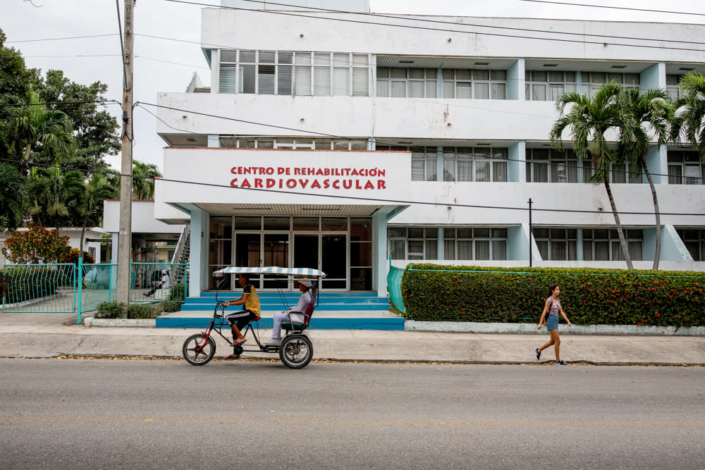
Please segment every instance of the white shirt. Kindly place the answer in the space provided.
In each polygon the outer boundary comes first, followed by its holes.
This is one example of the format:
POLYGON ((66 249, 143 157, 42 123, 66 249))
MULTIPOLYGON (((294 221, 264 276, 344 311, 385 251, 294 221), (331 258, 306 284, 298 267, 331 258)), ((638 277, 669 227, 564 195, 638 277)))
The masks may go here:
POLYGON ((169 289, 170 287, 170 283, 169 276, 166 274, 164 274, 161 279, 161 283, 160 288, 163 289, 169 289))
POLYGON ((291 310, 294 312, 306 313, 307 308, 312 300, 311 294, 307 291, 302 294, 296 306, 291 310))

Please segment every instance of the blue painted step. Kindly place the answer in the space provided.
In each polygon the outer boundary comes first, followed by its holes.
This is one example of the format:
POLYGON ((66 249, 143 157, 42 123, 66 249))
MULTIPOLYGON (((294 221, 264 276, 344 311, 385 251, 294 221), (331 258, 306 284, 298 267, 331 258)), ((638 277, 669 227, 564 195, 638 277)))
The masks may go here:
MULTIPOLYGON (((404 318, 314 318, 310 322, 309 330, 321 329, 364 330, 404 330, 404 318)), ((200 317, 196 318, 180 317, 157 317, 156 322, 156 328, 190 328, 205 329, 210 321, 210 317, 200 317)), ((259 328, 266 329, 272 329, 272 318, 263 318, 258 323, 259 328)), ((228 328, 226 324, 224 327, 227 332, 228 328)))
MULTIPOLYGON (((382 305, 366 305, 348 304, 328 305, 321 304, 317 309, 324 311, 385 311, 390 308, 390 304, 382 305)), ((181 311, 212 311, 216 305, 214 304, 183 304, 181 307, 181 311)), ((261 310, 266 311, 274 311, 283 310, 284 306, 280 303, 275 305, 261 305, 261 310)), ((236 311, 236 307, 231 307, 228 310, 236 311)), ((293 307, 293 303, 288 305, 293 307)))

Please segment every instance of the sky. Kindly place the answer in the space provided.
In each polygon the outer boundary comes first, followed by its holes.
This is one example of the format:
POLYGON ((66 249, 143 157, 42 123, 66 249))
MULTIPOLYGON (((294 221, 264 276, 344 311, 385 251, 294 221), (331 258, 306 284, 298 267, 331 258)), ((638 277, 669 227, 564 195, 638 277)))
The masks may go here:
MULTIPOLYGON (((121 100, 122 75, 119 37, 115 36, 87 39, 33 42, 11 42, 38 39, 118 33, 117 8, 113 0, 0 0, 0 27, 7 36, 7 45, 17 48, 26 59, 27 66, 41 69, 43 73, 50 69, 60 69, 73 81, 85 84, 100 81, 108 85, 107 99, 121 100), (85 57, 91 55, 108 55, 104 57, 85 57)), ((705 24, 705 16, 625 11, 534 3, 514 0, 371 0, 371 10, 376 13, 399 13, 432 15, 514 17, 691 23, 705 24)), ((210 84, 210 72, 199 45, 144 37, 135 37, 135 101, 156 103, 157 92, 184 92, 195 71, 206 85, 210 84)), ((134 32, 198 42, 200 38, 200 7, 157 0, 137 0, 134 32)), ((135 112, 135 134, 134 159, 162 167, 164 142, 156 133, 156 119, 138 107, 135 112)), ((565 2, 690 12, 705 14, 705 2, 701 0, 673 0, 667 3, 660 0, 560 0, 565 2)), ((120 169, 120 155, 106 158, 114 168, 120 169)), ((115 117, 120 115, 119 106, 109 106, 115 117)), ((202 3, 220 4, 219 0, 197 0, 202 3)), ((123 9, 123 0, 119 0, 121 16, 123 9)))

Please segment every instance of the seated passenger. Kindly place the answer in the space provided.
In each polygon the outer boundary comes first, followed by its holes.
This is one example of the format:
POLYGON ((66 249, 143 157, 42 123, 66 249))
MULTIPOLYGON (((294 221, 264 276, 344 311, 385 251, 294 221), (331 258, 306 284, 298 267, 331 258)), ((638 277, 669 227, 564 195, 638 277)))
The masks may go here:
POLYGON ((253 285, 249 283, 249 275, 240 273, 238 281, 243 288, 243 294, 238 300, 228 301, 223 303, 224 307, 236 305, 244 305, 244 310, 231 313, 224 317, 230 325, 233 333, 233 347, 245 343, 246 339, 241 332, 252 320, 258 320, 260 317, 260 304, 257 292, 253 285))
POLYGON ((282 322, 291 320, 293 322, 304 323, 305 319, 303 313, 305 313, 312 300, 311 292, 310 294, 309 290, 313 284, 309 281, 298 281, 300 290, 302 294, 296 306, 290 308, 281 312, 274 314, 273 319, 273 325, 272 338, 266 345, 279 345, 281 342, 281 326, 282 322))

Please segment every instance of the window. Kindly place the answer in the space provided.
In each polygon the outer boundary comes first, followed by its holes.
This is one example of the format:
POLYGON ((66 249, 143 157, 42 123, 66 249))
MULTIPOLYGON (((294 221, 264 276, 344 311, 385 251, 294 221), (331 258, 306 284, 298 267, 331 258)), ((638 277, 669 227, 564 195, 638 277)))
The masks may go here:
POLYGON ((442 82, 443 98, 468 99, 506 99, 506 71, 497 70, 442 69, 442 82))
POLYGON ((436 260, 438 257, 438 228, 394 228, 390 227, 388 231, 389 245, 388 243, 389 254, 393 259, 402 260, 406 259, 411 260, 436 260))
POLYGON ((468 148, 443 147, 443 181, 473 182, 506 182, 508 175, 508 148, 492 148, 484 147, 468 148))
MULTIPOLYGON (((624 261, 623 253, 617 230, 615 229, 587 229, 583 231, 583 260, 588 261, 624 261)), ((643 261, 643 230, 624 230, 625 236, 627 240, 628 248, 632 261, 643 261)))
POLYGON ((327 52, 296 52, 240 50, 220 50, 220 56, 218 89, 220 93, 237 93, 281 95, 316 96, 369 96, 370 59, 368 54, 331 53, 327 52))
POLYGON ((705 169, 702 161, 701 161, 697 152, 689 151, 668 151, 668 166, 669 184, 703 184, 703 174, 705 174, 705 169))
POLYGON ((640 86, 640 74, 636 73, 616 73, 594 72, 582 72, 581 77, 582 87, 581 94, 591 97, 606 83, 610 82, 614 82, 622 84, 627 88, 634 88, 638 89, 640 86))
POLYGON ((209 220, 209 227, 208 238, 209 242, 208 251, 208 267, 209 289, 215 289, 217 282, 212 276, 213 272, 233 264, 232 254, 233 222, 232 217, 211 217, 209 220))
POLYGON ((344 150, 363 151, 367 150, 367 140, 343 140, 335 141, 328 139, 321 139, 273 137, 220 136, 220 147, 224 148, 277 149, 304 150, 344 150))
POLYGON ((691 255, 694 261, 702 261, 705 254, 705 230, 700 230, 678 229, 677 232, 683 242, 691 255))
MULTIPOLYGON (((633 170, 629 164, 625 162, 626 163, 620 164, 614 163, 616 164, 611 165, 610 174, 610 182, 616 184, 623 184, 627 183, 634 184, 639 184, 644 182, 641 173, 633 170)), ((591 160, 587 159, 582 161, 583 167, 583 182, 588 182, 590 178, 594 175, 595 170, 591 160)))
POLYGON ((681 98, 680 83, 684 75, 670 75, 670 74, 666 76, 666 88, 668 92, 671 96, 673 100, 677 100, 681 98))
POLYGON ((541 183, 578 183, 578 162, 577 155, 571 150, 562 152, 552 149, 526 149, 526 177, 528 182, 541 183))
POLYGON ((416 69, 384 68, 382 67, 377 69, 377 97, 401 97, 424 98, 437 98, 437 69, 416 69))
POLYGON ((550 71, 525 71, 525 96, 526 100, 541 101, 555 101, 565 93, 577 91, 576 72, 550 71))
POLYGON ((550 228, 533 229, 533 235, 543 260, 562 261, 570 261, 577 260, 577 229, 572 229, 550 228))
POLYGON ((477 228, 456 228, 444 228, 444 259, 449 260, 507 260, 507 229, 477 228))

